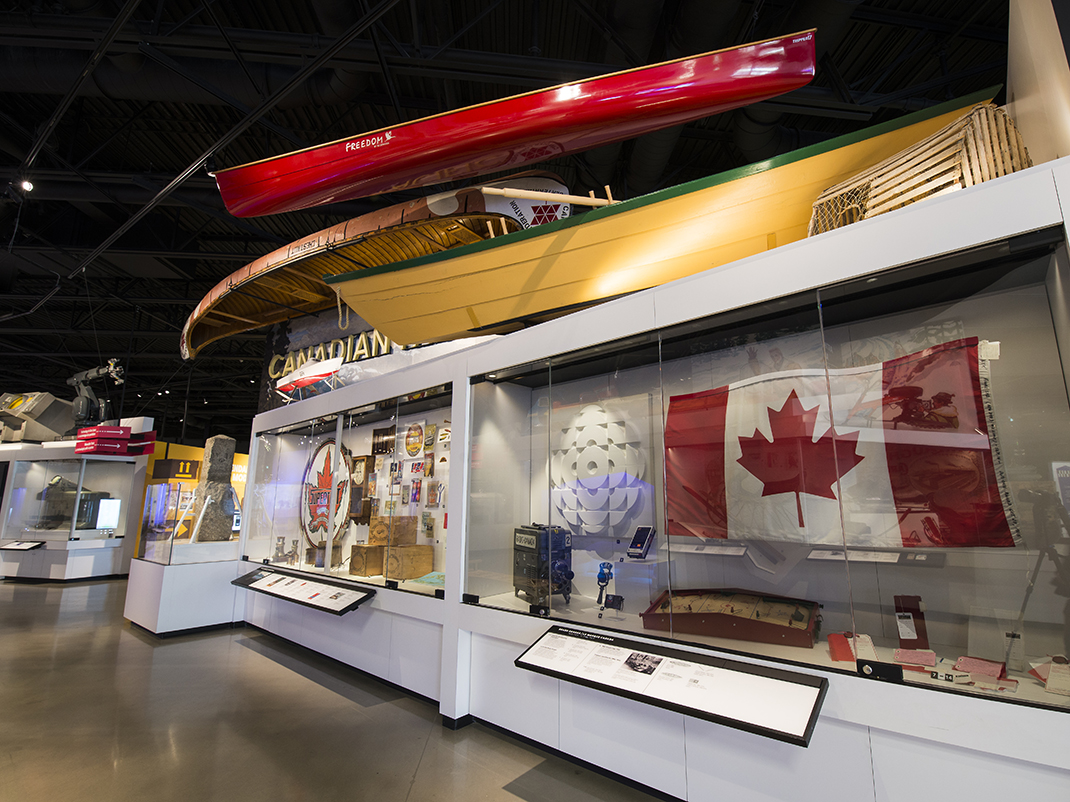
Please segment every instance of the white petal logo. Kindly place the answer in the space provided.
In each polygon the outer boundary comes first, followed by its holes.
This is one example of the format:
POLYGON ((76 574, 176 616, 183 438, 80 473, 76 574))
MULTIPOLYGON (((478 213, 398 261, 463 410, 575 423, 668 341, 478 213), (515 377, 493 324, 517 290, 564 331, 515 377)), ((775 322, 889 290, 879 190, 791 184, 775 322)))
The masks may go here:
POLYGON ((622 415, 610 412, 597 403, 583 407, 562 433, 558 447, 553 450, 550 468, 553 504, 575 535, 622 536, 628 532, 630 522, 642 507, 645 491, 650 487, 643 480, 647 464, 638 439, 622 415))

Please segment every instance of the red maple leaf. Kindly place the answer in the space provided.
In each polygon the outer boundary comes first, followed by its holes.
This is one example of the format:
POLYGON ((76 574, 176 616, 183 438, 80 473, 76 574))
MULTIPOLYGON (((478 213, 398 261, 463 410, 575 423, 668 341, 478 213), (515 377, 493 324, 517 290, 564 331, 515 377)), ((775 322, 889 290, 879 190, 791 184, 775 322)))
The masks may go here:
POLYGON ((837 436, 831 426, 816 443, 812 440, 819 405, 806 410, 793 389, 779 411, 769 407, 769 419, 773 440, 769 441, 757 428, 753 436, 738 438, 744 455, 736 461, 764 484, 762 497, 788 492, 796 493, 800 529, 804 526, 801 502, 801 493, 836 499, 831 486, 865 458, 856 453, 858 432, 837 436))
MULTIPOLYGON (((328 525, 328 516, 327 512, 329 493, 333 483, 332 456, 331 450, 326 450, 323 461, 323 469, 316 471, 316 485, 307 485, 309 510, 311 518, 310 527, 312 531, 327 531, 328 525)), ((343 480, 338 483, 336 494, 335 515, 341 509, 348 480, 343 480)))
POLYGON ((314 486, 315 489, 330 489, 332 484, 333 472, 331 469, 329 451, 324 460, 324 470, 317 472, 317 485, 314 486))

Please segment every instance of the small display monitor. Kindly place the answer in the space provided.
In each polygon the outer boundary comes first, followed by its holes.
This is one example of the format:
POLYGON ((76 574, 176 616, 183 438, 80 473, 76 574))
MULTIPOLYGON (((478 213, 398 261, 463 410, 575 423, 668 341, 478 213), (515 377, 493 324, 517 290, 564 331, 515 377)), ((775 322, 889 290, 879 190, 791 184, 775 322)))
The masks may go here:
POLYGON ((119 527, 121 504, 121 499, 109 499, 100 499, 96 525, 95 529, 108 529, 113 530, 119 527))
POLYGON ((636 529, 631 542, 627 550, 628 557, 635 559, 645 559, 652 543, 654 535, 654 528, 649 526, 641 526, 636 529))

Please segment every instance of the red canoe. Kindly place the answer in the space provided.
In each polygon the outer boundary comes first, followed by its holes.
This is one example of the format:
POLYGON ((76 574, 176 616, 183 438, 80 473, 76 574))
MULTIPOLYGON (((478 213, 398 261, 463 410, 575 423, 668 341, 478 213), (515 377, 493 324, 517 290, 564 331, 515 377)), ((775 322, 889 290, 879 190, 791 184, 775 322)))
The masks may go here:
POLYGON ((570 83, 452 111, 217 172, 215 177, 228 210, 239 218, 278 213, 482 175, 626 139, 775 97, 807 84, 813 78, 815 66, 814 30, 570 83))

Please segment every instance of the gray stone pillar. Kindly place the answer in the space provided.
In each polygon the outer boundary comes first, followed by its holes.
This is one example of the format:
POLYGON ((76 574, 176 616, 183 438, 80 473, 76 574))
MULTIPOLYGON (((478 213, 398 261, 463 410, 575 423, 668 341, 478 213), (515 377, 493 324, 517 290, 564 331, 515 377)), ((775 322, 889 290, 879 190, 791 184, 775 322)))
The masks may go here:
POLYGON ((236 441, 228 436, 218 435, 207 439, 193 514, 193 525, 200 519, 201 523, 196 535, 198 541, 226 541, 238 535, 233 530, 233 517, 237 510, 230 480, 232 472, 236 441))

